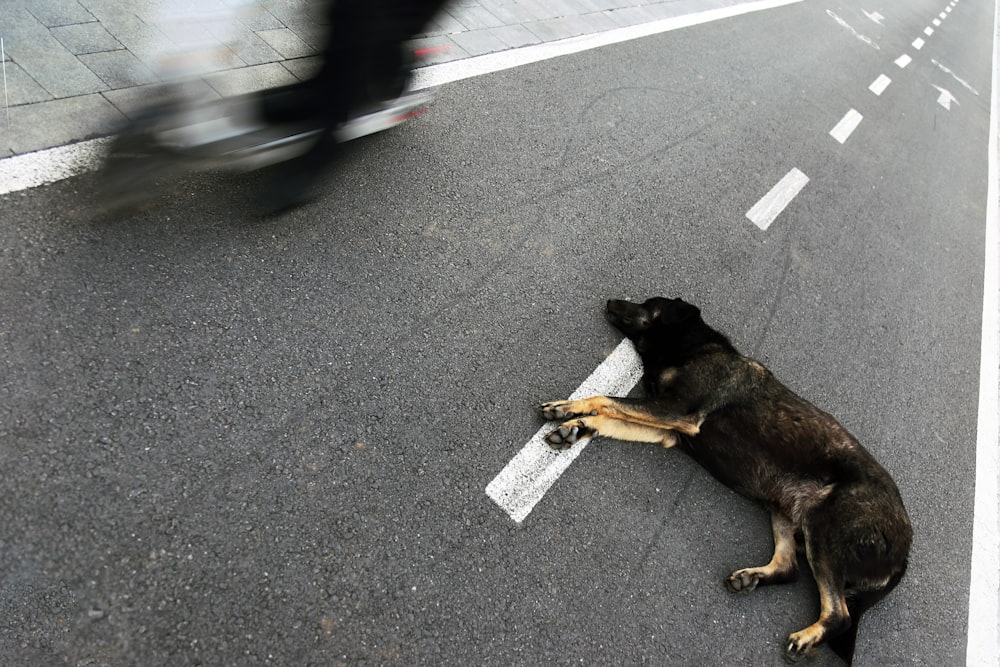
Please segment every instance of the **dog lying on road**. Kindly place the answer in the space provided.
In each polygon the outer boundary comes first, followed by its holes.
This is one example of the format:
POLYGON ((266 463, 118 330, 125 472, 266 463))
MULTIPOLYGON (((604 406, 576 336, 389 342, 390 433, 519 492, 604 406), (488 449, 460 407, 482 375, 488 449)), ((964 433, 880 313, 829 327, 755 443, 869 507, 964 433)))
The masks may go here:
POLYGON ((819 620, 788 637, 784 656, 794 661, 825 641, 850 665, 860 616, 896 586, 905 572, 913 532, 897 487, 886 470, 836 420, 784 386, 761 364, 738 353, 725 336, 704 323, 698 308, 679 299, 652 298, 641 304, 618 300, 607 302, 607 317, 612 324, 631 339, 644 364, 645 398, 596 397, 543 404, 544 418, 564 422, 547 436, 551 446, 564 449, 581 439, 598 435, 671 447, 678 444, 714 476, 738 493, 765 502, 770 508, 775 551, 767 565, 737 570, 725 582, 733 592, 750 592, 759 585, 792 582, 798 575, 797 549, 802 546, 820 592, 819 620))

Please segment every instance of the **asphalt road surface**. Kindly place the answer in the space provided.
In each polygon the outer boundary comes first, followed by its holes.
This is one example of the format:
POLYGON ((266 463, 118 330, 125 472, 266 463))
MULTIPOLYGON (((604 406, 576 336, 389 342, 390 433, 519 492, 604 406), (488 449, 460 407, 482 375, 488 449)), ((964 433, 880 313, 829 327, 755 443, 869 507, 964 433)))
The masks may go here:
MULTIPOLYGON (((794 389, 839 418, 894 474, 914 524, 910 572, 897 589, 865 617, 858 640, 857 664, 954 665, 965 661, 971 550, 993 14, 993 3, 961 0, 930 36, 923 31, 949 4, 944 0, 887 4, 808 1, 557 58, 442 86, 431 114, 354 145, 318 203, 274 220, 256 217, 251 202, 267 175, 191 177, 158 196, 156 206, 121 221, 95 217, 92 175, 0 198, 0 653, 5 664, 121 665, 544 664, 779 665, 785 637, 815 620, 819 604, 812 579, 732 596, 721 582, 734 569, 767 562, 772 546, 767 512, 721 486, 679 452, 598 439, 581 454, 519 525, 485 495, 485 487, 543 424, 536 406, 570 394, 621 340, 601 315, 607 297, 681 296, 794 389), (810 180, 764 231, 745 214, 793 168, 810 180), (842 143, 829 134, 853 108, 863 119, 842 143), (879 95, 868 88, 883 74, 892 81, 879 95)), ((824 646, 809 665, 841 664, 824 646)))

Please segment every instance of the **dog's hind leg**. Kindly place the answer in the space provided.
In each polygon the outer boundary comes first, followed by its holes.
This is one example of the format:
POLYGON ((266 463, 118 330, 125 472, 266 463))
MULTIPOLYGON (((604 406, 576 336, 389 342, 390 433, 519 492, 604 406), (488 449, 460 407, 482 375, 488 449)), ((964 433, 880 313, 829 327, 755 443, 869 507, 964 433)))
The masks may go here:
POLYGON ((845 593, 843 579, 828 560, 824 549, 806 529, 804 533, 806 552, 820 595, 820 617, 815 623, 789 636, 785 651, 786 658, 794 662, 824 641, 841 634, 850 628, 851 620, 845 593))
POLYGON ((725 583, 732 592, 750 592, 760 585, 788 583, 794 581, 798 575, 798 568, 795 537, 796 527, 787 517, 776 511, 772 511, 771 517, 772 529, 775 547, 771 561, 766 566, 741 569, 729 576, 725 583))

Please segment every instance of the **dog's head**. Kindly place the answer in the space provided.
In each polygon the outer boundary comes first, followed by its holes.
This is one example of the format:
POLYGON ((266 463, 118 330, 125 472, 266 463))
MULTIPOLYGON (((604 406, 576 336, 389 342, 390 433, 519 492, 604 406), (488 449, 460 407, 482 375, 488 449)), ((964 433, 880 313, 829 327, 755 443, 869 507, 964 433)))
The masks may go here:
POLYGON ((607 305, 606 316, 612 324, 632 341, 648 372, 681 364, 694 352, 706 345, 717 344, 732 347, 725 336, 708 326, 703 320, 697 307, 680 299, 656 297, 639 304, 623 300, 610 300, 607 305))
POLYGON ((669 338, 696 323, 701 321, 699 308, 680 299, 672 299, 656 297, 639 304, 624 300, 608 300, 606 314, 609 322, 625 335, 635 342, 645 338, 669 338))

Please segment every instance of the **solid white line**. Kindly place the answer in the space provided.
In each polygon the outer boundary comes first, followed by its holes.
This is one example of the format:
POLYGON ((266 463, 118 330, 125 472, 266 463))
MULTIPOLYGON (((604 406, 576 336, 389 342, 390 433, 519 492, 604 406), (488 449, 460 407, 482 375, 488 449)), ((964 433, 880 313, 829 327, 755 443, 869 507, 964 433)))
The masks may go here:
POLYGON ((437 86, 463 79, 499 71, 578 52, 706 23, 801 2, 803 0, 760 0, 755 2, 699 12, 627 27, 504 51, 431 66, 417 70, 414 77, 414 86, 420 88, 437 86))
POLYGON ((998 489, 1000 430, 1000 264, 1000 160, 1000 99, 998 69, 1000 65, 1000 0, 995 0, 994 35, 988 158, 985 255, 978 422, 977 430, 975 488, 966 665, 976 667, 994 667, 1000 663, 1000 640, 997 635, 1000 624, 1000 567, 997 562, 1000 549, 1000 494, 998 489))
MULTIPOLYGON (((416 69, 413 73, 414 87, 418 89, 437 86, 464 79, 599 47, 741 15, 797 3, 804 0, 761 0, 734 6, 710 10, 644 24, 550 42, 416 69)), ((100 163, 100 150, 107 140, 94 140, 40 151, 30 154, 0 160, 0 195, 54 182, 97 169, 100 163), (20 173, 22 167, 5 164, 19 158, 25 158, 30 174, 26 177, 11 175, 20 173)))
POLYGON ((912 43, 913 48, 917 50, 919 50, 924 46, 925 42, 922 38, 916 38, 912 43))
POLYGON ((869 90, 879 97, 891 83, 891 79, 882 73, 869 87, 869 90))
MULTIPOLYGON (((519 523, 524 520, 547 491, 589 443, 589 439, 581 440, 568 449, 561 452, 554 451, 544 440, 544 436, 556 428, 558 424, 549 424, 540 429, 486 488, 487 495, 503 509, 514 521, 519 523)), ((636 384, 642 376, 642 364, 630 341, 626 338, 569 397, 573 400, 598 395, 610 395, 625 396, 636 384)))
POLYGON ((110 139, 97 139, 31 153, 24 154, 0 160, 0 195, 18 191, 51 183, 96 169, 99 165, 105 147, 110 139))
POLYGON ((896 58, 895 64, 901 68, 905 68, 912 61, 911 57, 906 54, 902 54, 897 60, 896 58))
POLYGON ((809 178, 798 169, 793 168, 760 200, 748 212, 745 216, 762 230, 766 230, 772 223, 808 182, 809 178))
POLYGON ((830 132, 829 134, 841 144, 845 143, 848 138, 858 126, 863 118, 862 114, 852 108, 845 115, 830 132))
POLYGON ((975 95, 979 97, 979 92, 967 82, 959 77, 950 69, 933 58, 931 62, 944 72, 950 75, 953 79, 975 95))
POLYGON ((6 71, 6 60, 4 42, 2 37, 0 37, 0 65, 2 65, 3 73, 3 80, 4 98, 6 114, 6 124, 8 137, 10 133, 10 124, 9 101, 6 71))

